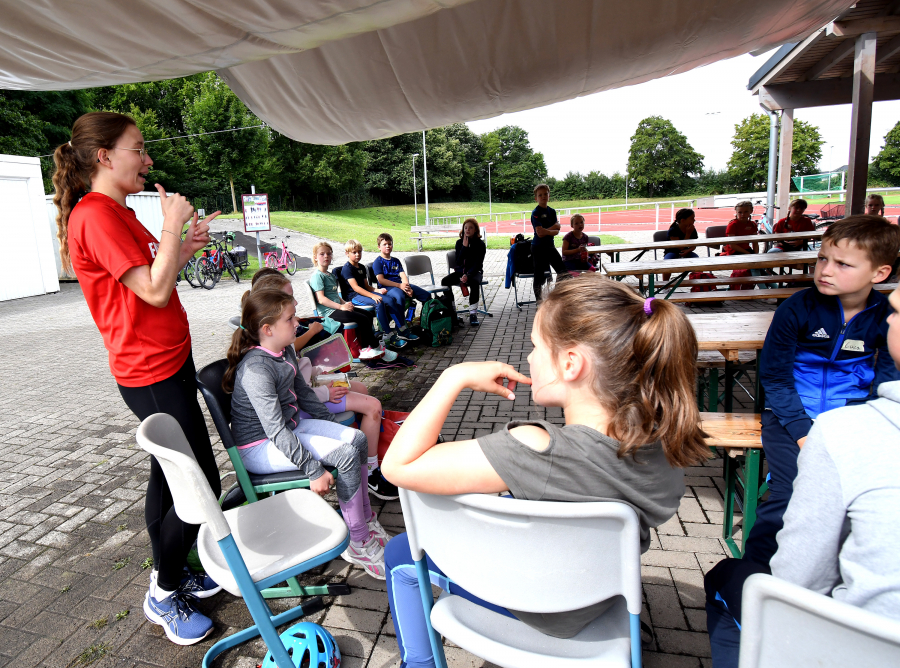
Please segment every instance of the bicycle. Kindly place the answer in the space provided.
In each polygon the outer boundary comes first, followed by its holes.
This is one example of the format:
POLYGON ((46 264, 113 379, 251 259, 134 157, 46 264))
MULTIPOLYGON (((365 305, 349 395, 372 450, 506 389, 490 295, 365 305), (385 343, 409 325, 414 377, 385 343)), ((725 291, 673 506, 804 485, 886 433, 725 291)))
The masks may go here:
POLYGON ((235 267, 229 252, 225 250, 221 242, 213 236, 208 246, 203 250, 203 254, 196 260, 196 276, 202 287, 209 290, 213 289, 226 270, 236 283, 240 282, 239 272, 235 267))
MULTIPOLYGON (((280 242, 282 247, 280 252, 276 251, 265 252, 264 257, 264 263, 267 268, 282 270, 286 270, 289 275, 293 275, 297 269, 297 265, 296 256, 287 249, 284 239, 280 242)), ((291 238, 287 234, 285 238, 291 238)), ((272 236, 272 240, 277 239, 272 236)))

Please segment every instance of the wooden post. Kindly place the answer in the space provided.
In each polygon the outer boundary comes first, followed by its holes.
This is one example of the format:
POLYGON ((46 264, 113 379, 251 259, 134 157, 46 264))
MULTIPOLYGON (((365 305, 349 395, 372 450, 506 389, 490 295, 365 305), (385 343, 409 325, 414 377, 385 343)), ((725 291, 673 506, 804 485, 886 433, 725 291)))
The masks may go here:
POLYGON ((793 128, 793 109, 786 109, 782 111, 777 186, 777 205, 779 209, 774 218, 777 220, 787 215, 787 210, 790 200, 793 128))
POLYGON ((850 214, 863 213, 866 194, 872 111, 874 92, 874 73, 876 58, 876 49, 877 33, 869 32, 860 35, 856 40, 853 70, 850 151, 848 165, 847 199, 850 214))
POLYGON ((231 175, 229 176, 230 182, 231 192, 233 204, 233 213, 238 213, 238 207, 237 209, 235 194, 233 182, 233 178, 231 175))

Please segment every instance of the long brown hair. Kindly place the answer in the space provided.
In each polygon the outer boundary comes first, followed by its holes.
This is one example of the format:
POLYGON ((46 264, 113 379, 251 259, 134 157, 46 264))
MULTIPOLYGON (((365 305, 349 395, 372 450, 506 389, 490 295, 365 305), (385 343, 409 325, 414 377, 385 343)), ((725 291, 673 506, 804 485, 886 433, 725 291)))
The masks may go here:
POLYGON ((136 124, 132 118, 121 114, 110 112, 91 112, 78 118, 73 125, 71 142, 60 145, 55 151, 53 157, 56 169, 52 179, 55 191, 53 201, 57 208, 57 223, 62 267, 69 273, 73 274, 67 239, 68 220, 72 210, 82 196, 90 190, 91 180, 98 159, 96 154, 100 148, 112 149, 128 127, 136 124))
POLYGON ((461 240, 465 235, 465 226, 470 223, 474 225, 476 232, 473 238, 481 239, 480 227, 477 221, 474 217, 470 217, 465 220, 462 225, 460 231, 459 236, 461 240))
POLYGON ((536 325, 555 358, 563 348, 581 345, 590 353, 595 371, 592 382, 593 393, 610 416, 609 435, 621 442, 618 457, 634 456, 640 446, 659 441, 671 466, 687 467, 709 458, 694 393, 698 346, 694 329, 679 308, 668 301, 657 299, 647 302, 630 288, 595 274, 584 274, 578 277, 559 282, 542 303, 536 325))
POLYGON ((247 294, 242 304, 241 323, 237 330, 233 333, 231 343, 227 353, 228 367, 223 377, 222 386, 226 393, 232 393, 238 365, 248 351, 259 344, 259 330, 266 324, 273 325, 279 320, 285 309, 294 304, 293 297, 280 290, 266 289, 259 290, 255 289, 247 294))
POLYGON ((265 274, 260 276, 258 271, 251 284, 251 289, 245 292, 241 299, 241 304, 242 308, 251 293, 263 290, 276 290, 283 291, 283 286, 291 282, 288 278, 276 270, 274 274, 265 274))

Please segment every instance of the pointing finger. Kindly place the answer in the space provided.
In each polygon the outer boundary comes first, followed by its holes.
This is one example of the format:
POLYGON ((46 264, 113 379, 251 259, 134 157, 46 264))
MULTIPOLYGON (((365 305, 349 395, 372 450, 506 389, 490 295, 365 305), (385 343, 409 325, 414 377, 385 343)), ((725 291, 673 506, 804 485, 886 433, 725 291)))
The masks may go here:
POLYGON ((166 200, 168 196, 167 195, 165 189, 161 184, 157 183, 156 182, 155 187, 160 195, 161 200, 166 200))

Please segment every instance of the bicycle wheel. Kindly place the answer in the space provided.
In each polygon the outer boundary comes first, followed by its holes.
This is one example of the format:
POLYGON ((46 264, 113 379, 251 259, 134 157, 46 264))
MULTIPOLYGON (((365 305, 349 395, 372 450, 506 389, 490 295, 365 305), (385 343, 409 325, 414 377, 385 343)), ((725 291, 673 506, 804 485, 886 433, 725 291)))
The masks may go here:
POLYGON ((289 275, 293 275, 297 269, 297 265, 296 258, 292 252, 288 251, 286 253, 287 257, 286 262, 286 270, 289 275))
POLYGON ((191 258, 186 264, 183 271, 184 279, 190 284, 192 288, 197 288, 199 285, 196 280, 196 258, 191 258))
POLYGON ((278 264, 275 254, 266 255, 264 263, 267 268, 276 269, 278 264))
POLYGON ((205 289, 210 290, 214 288, 216 283, 215 271, 211 262, 206 257, 202 257, 197 260, 195 275, 200 285, 205 289))
POLYGON ((224 255, 224 262, 225 268, 235 283, 240 283, 240 278, 239 274, 234 265, 227 251, 224 255))

